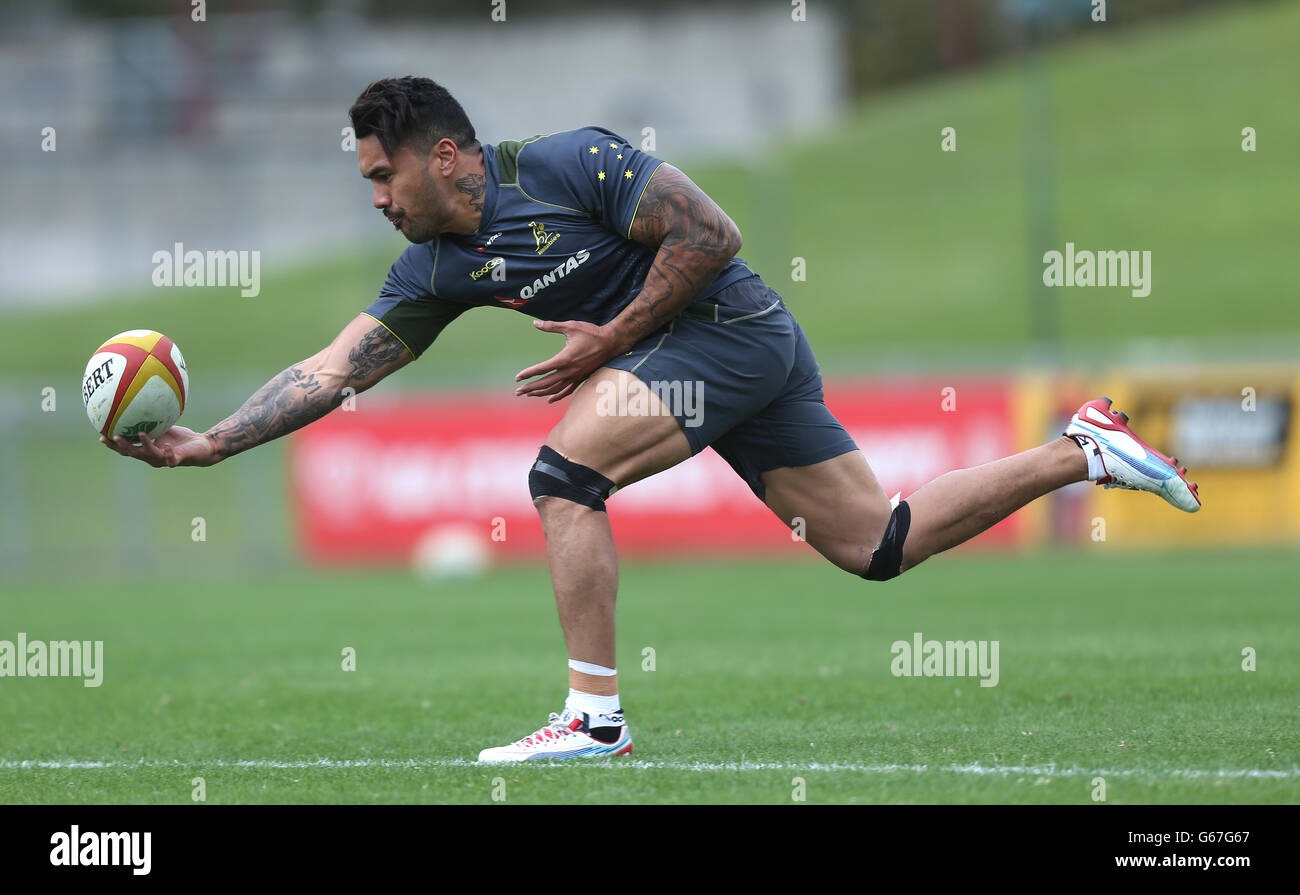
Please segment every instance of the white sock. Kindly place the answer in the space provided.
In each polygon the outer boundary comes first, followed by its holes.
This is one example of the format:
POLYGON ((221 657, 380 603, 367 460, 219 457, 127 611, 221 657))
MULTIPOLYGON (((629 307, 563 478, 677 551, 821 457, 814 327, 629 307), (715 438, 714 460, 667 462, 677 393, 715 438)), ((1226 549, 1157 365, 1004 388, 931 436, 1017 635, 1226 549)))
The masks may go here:
MULTIPOLYGON (((570 688, 565 707, 575 712, 580 712, 593 716, 593 721, 597 720, 594 716, 601 715, 615 715, 621 706, 620 698, 617 694, 608 696, 604 696, 584 693, 570 688)), ((609 726, 595 723, 593 726, 609 726)))
POLYGON ((1083 436, 1073 435, 1072 437, 1085 453, 1088 465, 1088 481, 1095 481, 1104 477, 1108 474, 1105 469, 1099 448, 1094 440, 1089 436, 1083 436))
MULTIPOLYGON (((567 709, 579 713, 585 713, 592 716, 593 727, 612 726, 621 723, 622 719, 610 717, 611 724, 596 723, 599 715, 616 716, 621 706, 618 694, 604 696, 582 692, 571 687, 565 705, 567 709)), ((616 677, 616 669, 607 667, 570 658, 568 662, 570 669, 587 675, 610 678, 616 677)))

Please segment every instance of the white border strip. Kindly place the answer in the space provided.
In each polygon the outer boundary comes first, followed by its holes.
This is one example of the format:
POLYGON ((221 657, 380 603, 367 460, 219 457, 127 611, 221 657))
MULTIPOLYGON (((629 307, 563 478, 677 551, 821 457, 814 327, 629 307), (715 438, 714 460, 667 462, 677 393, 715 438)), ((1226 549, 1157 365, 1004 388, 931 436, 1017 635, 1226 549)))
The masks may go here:
MULTIPOLYGON (((539 762, 546 767, 564 766, 614 770, 659 770, 708 773, 719 772, 783 771, 885 774, 900 773, 942 773, 987 776, 1083 777, 1133 777, 1157 779, 1258 779, 1285 780, 1300 779, 1300 768, 1282 769, 1144 769, 1140 768, 1094 769, 1048 765, 983 765, 978 763, 958 765, 755 762, 689 762, 651 761, 617 758, 608 760, 577 762, 539 762)), ((0 760, 0 770, 117 770, 173 768, 190 770, 209 769, 283 769, 287 770, 471 768, 488 768, 501 766, 460 759, 322 759, 309 761, 249 760, 139 760, 135 762, 78 760, 0 760)))

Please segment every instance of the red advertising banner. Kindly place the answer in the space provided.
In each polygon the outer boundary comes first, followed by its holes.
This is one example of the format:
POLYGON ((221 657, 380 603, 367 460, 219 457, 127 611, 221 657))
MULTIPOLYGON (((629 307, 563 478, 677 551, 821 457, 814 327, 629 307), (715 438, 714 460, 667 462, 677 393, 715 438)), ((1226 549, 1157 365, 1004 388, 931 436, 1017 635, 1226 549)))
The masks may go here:
MULTIPOLYGON (((356 411, 339 410, 294 435, 290 442, 291 482, 299 540, 305 556, 316 562, 405 561, 423 537, 440 526, 456 525, 481 533, 493 559, 544 557, 544 537, 528 491, 527 478, 540 446, 566 407, 508 395, 463 393, 391 400, 372 394, 359 397, 356 411)), ((1010 382, 991 379, 927 384, 914 381, 827 382, 826 402, 863 450, 887 494, 907 493, 948 470, 993 460, 1016 450, 1010 382)), ((621 556, 794 553, 812 550, 793 536, 719 456, 709 449, 679 466, 620 490, 608 500, 610 518, 621 556)), ((1013 543, 1018 533, 1014 515, 976 540, 987 545, 1013 543)))

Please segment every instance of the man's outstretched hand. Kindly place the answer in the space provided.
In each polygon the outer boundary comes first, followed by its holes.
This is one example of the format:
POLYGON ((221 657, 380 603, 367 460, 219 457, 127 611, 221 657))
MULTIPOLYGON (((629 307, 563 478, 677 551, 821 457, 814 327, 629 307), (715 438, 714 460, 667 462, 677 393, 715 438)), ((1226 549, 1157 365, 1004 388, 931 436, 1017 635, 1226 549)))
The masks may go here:
POLYGON ((535 321, 534 325, 541 331, 564 334, 566 339, 565 347, 550 359, 523 370, 516 377, 516 383, 537 375, 542 378, 518 386, 515 396, 549 397, 548 403, 553 403, 567 397, 593 372, 619 353, 610 331, 604 327, 580 321, 535 321))
POLYGON ((145 432, 140 432, 141 445, 135 446, 122 436, 117 436, 111 440, 101 436, 100 441, 110 449, 122 455, 139 459, 154 467, 197 466, 210 466, 217 462, 214 443, 207 436, 181 426, 174 426, 152 440, 145 432))

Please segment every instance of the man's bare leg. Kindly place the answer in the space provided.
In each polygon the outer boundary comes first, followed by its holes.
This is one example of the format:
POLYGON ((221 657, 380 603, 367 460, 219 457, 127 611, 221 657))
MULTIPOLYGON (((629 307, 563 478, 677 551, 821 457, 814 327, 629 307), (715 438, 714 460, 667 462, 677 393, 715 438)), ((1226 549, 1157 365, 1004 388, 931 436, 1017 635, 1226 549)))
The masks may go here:
POLYGON ((912 512, 912 525, 903 550, 903 571, 915 566, 927 558, 969 540, 1033 500, 1071 483, 1087 480, 1088 466, 1085 454, 1071 438, 1061 437, 1047 444, 978 466, 951 471, 926 484, 906 498, 912 512))
POLYGON ((618 579, 617 555, 606 513, 558 497, 546 497, 535 501, 546 534, 547 556, 559 616, 570 658, 610 668, 615 668, 615 607, 618 579))
MULTIPOLYGON (((546 536, 548 559, 561 622, 571 658, 614 668, 614 609, 617 586, 617 557, 607 513, 559 497, 545 497, 535 500, 546 536)), ((615 416, 601 414, 600 386, 626 390, 645 388, 632 373, 601 367, 574 395, 565 415, 545 443, 568 460, 597 471, 621 487, 668 468, 690 457, 690 446, 677 421, 671 415, 615 416)), ((647 391, 648 399, 657 402, 659 397, 647 391)))
MULTIPOLYGON (((534 500, 543 524, 553 588, 570 661, 571 698, 594 703, 617 696, 615 636, 615 610, 618 579, 617 556, 608 517, 604 511, 558 496, 542 496, 534 500)), ((646 388, 632 373, 602 367, 573 395, 564 417, 546 439, 546 445, 566 460, 592 470, 621 487, 668 468, 692 456, 690 446, 677 420, 666 412, 655 393, 645 390, 651 411, 643 415, 611 415, 604 412, 612 402, 600 398, 615 389, 628 396, 646 388)), ((479 760, 499 761, 516 746, 484 750, 479 760)), ((614 406, 638 406, 638 401, 626 400, 614 406)), ((543 748, 552 748, 552 741, 543 739, 543 748)), ((564 750, 569 744, 561 742, 553 748, 564 750)))
MULTIPOLYGON (((1060 487, 1087 478, 1087 459, 1073 439, 1064 438, 990 463, 945 473, 905 498, 911 510, 911 526, 903 548, 903 570, 914 567, 927 558, 970 539, 1029 502, 1060 487)), ((888 500, 859 450, 809 466, 780 468, 763 473, 767 503, 788 526, 796 517, 804 520, 806 541, 837 565, 858 575, 864 572, 891 516, 888 500)))

